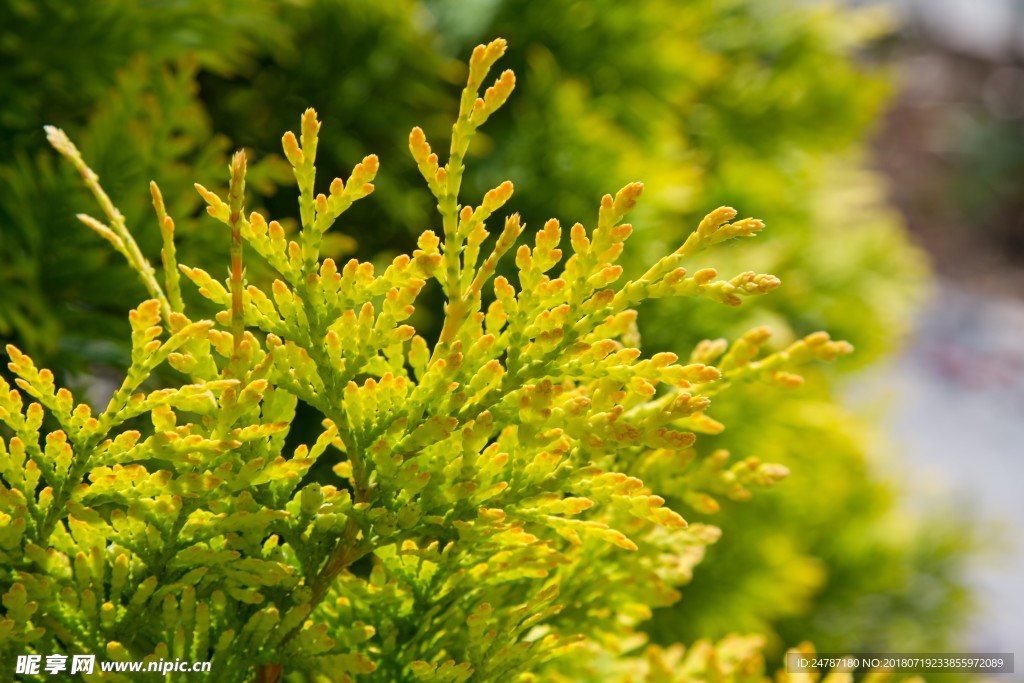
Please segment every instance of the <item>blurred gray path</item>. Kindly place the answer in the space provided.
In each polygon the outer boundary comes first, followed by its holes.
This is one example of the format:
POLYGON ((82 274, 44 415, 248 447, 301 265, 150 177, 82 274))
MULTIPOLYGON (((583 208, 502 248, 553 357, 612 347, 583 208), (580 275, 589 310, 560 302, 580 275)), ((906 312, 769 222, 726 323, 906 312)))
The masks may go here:
MULTIPOLYGON (((1024 660, 1024 301, 986 299, 944 284, 923 317, 912 345, 888 366, 872 372, 852 393, 855 404, 867 395, 882 395, 885 402, 884 418, 891 443, 902 457, 897 463, 879 463, 884 470, 908 484, 911 506, 938 508, 986 520, 1000 541, 996 556, 977 557, 970 567, 970 580, 977 593, 980 610, 963 642, 974 651, 1011 651, 1024 660)), ((1024 661, 1017 661, 1014 676, 998 676, 1000 681, 1024 680, 1024 661)))

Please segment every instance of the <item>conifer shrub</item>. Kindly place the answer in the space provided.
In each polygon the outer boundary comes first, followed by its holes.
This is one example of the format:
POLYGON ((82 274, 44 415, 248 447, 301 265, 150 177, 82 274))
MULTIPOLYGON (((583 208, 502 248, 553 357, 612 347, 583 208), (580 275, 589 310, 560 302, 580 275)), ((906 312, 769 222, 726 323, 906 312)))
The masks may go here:
MULTIPOLYGON (((695 447, 696 434, 715 430, 713 400, 761 383, 796 387, 802 365, 847 354, 852 346, 816 331, 773 353, 761 353, 771 333, 759 326, 732 340, 703 340, 686 353, 643 354, 636 331, 637 307, 649 300, 678 296, 732 306, 780 286, 776 277, 751 271, 720 277, 713 268, 687 269, 694 255, 730 240, 757 236, 765 225, 724 206, 709 213, 676 249, 630 279, 619 264, 633 227, 623 221, 644 191, 635 181, 601 199, 596 224, 563 230, 557 219, 529 231, 517 214, 501 215, 514 190, 506 180, 473 201, 461 197, 467 150, 477 130, 510 97, 516 78, 507 70, 480 93, 506 43, 500 39, 474 49, 444 165, 416 127, 408 147, 438 207, 440 227, 421 233, 415 250, 379 270, 366 261, 322 258, 321 245, 340 215, 373 192, 379 161, 370 154, 319 194, 316 167, 321 125, 313 109, 302 115, 299 136, 286 132, 281 146, 298 184, 300 227, 291 240, 279 222, 247 209, 247 154, 234 154, 224 197, 197 184, 231 262, 226 281, 177 261, 175 223, 155 182, 150 188, 163 242, 161 271, 152 266, 77 148, 60 129, 48 128, 49 141, 80 173, 104 217, 78 216, 135 269, 150 297, 131 312, 131 366, 104 410, 92 410, 13 345, 7 348, 14 387, 0 378, 0 595, 0 661, 24 653, 95 653, 113 659, 211 659, 216 680, 611 681, 766 681, 758 636, 645 649, 641 626, 655 608, 673 604, 719 530, 708 523, 687 523, 665 498, 705 507, 720 499, 743 499, 787 476, 782 466, 695 447), (414 303, 429 287, 441 291, 444 301, 436 340, 417 333, 414 303), (308 442, 296 445, 289 429, 300 403, 322 415, 322 426, 308 442), (218 310, 212 321, 195 315, 182 292, 192 287, 218 310), (276 275, 268 289, 247 282, 245 269, 258 258, 276 275), (503 259, 514 264, 511 278, 498 274, 503 259)), ((770 412, 770 406, 752 401, 746 410, 770 412)))
MULTIPOLYGON (((805 373, 810 381, 797 389, 748 384, 717 397, 714 414, 725 431, 703 433, 696 449, 754 455, 789 467, 794 476, 741 505, 702 506, 700 499, 665 498, 689 520, 722 528, 680 602, 657 610, 643 628, 662 644, 750 631, 765 635, 769 662, 806 637, 828 651, 950 650, 966 605, 962 566, 976 534, 958 517, 904 512, 901 485, 882 479, 871 463, 889 455, 869 422, 854 418, 835 398, 844 376, 898 347, 926 281, 926 269, 884 200, 879 179, 861 160, 865 133, 886 93, 885 69, 863 58, 881 25, 871 11, 781 0, 655 0, 626 8, 610 0, 523 2, 300 0, 287 3, 185 0, 171 4, 112 0, 83 3, 13 0, 0 9, 0 92, 7 97, 0 123, 0 348, 11 341, 92 406, 102 406, 130 362, 128 311, 147 295, 116 252, 74 218, 93 202, 71 165, 57 163, 38 122, 59 121, 101 177, 145 256, 159 261, 160 229, 141 184, 154 177, 167 197, 179 261, 217 273, 223 268, 222 234, 210 229, 191 181, 201 179, 217 192, 232 144, 248 149, 247 202, 260 213, 278 217, 288 240, 298 231, 291 192, 276 189, 293 172, 280 153, 279 133, 310 105, 331 125, 316 153, 320 174, 333 178, 369 148, 384 160, 375 181, 386 201, 357 202, 345 215, 346 229, 326 232, 320 254, 340 263, 353 255, 380 268, 416 248, 416 235, 438 215, 407 148, 406 130, 419 123, 431 139, 442 139, 458 106, 445 92, 465 72, 465 65, 442 55, 463 55, 493 34, 507 36, 518 48, 505 57, 525 87, 473 137, 463 191, 474 198, 509 177, 518 191, 503 208, 534 227, 550 217, 592 224, 600 194, 640 177, 649 189, 631 217, 637 229, 620 261, 626 281, 640 276, 658 256, 676 249, 709 206, 735 202, 771 224, 771 239, 747 240, 691 257, 690 269, 773 272, 787 284, 753 306, 729 307, 677 297, 647 301, 637 322, 646 354, 669 351, 685 357, 703 337, 737 338, 752 327, 771 326, 773 352, 820 328, 851 341, 859 352, 805 373)), ((424 289, 410 322, 428 340, 441 328, 442 295, 432 286, 424 289)), ((316 441, 322 417, 300 401, 285 446, 316 441)), ((191 286, 181 292, 191 318, 211 318, 217 309, 191 286)), ((260 258, 247 259, 246 280, 269 291, 275 272, 260 258)), ((153 387, 179 380, 167 364, 154 368, 153 387)), ((320 460, 307 478, 330 484, 331 466, 320 460)), ((515 282, 511 257, 497 271, 515 282)))

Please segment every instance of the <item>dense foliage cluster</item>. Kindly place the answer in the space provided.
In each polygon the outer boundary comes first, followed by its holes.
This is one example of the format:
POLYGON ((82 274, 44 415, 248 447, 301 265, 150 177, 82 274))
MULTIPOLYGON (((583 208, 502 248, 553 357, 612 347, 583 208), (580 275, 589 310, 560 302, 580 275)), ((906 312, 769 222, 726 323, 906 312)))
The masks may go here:
MULTIPOLYGON (((710 206, 734 201, 772 225, 772 237, 687 256, 689 271, 772 272, 786 284, 754 306, 726 307, 682 297, 649 298, 621 342, 646 349, 686 357, 705 338, 742 338, 751 328, 772 327, 766 351, 779 351, 821 328, 852 341, 859 351, 835 366, 845 371, 876 359, 898 344, 921 289, 924 268, 881 198, 878 179, 862 164, 860 143, 887 90, 883 71, 861 59, 864 47, 881 29, 877 14, 776 0, 656 0, 644 3, 403 0, 375 3, 346 0, 176 2, 13 0, 0 6, 0 91, 6 94, 0 129, 0 338, 15 343, 98 413, 133 362, 125 311, 162 290, 172 311, 181 311, 174 287, 151 276, 134 280, 107 244, 73 218, 92 202, 73 167, 56 164, 38 124, 58 121, 78 144, 133 232, 127 241, 109 219, 106 227, 137 264, 159 259, 167 215, 174 216, 175 259, 211 273, 222 273, 225 235, 211 228, 191 183, 198 178, 226 198, 228 186, 217 183, 233 143, 247 147, 247 201, 263 215, 291 215, 293 170, 277 138, 297 112, 314 105, 331 132, 319 141, 316 159, 322 175, 340 175, 369 148, 381 154, 376 179, 385 201, 360 201, 346 211, 347 230, 320 234, 319 254, 341 266, 351 255, 385 273, 398 254, 415 252, 420 232, 439 215, 407 148, 406 130, 419 123, 431 140, 444 139, 455 111, 445 93, 466 67, 439 54, 460 55, 494 35, 508 36, 518 48, 507 57, 526 86, 463 150, 476 169, 463 180, 467 197, 480 197, 509 177, 518 189, 502 208, 535 228, 551 217, 594 225, 596 196, 640 178, 649 189, 632 216, 637 228, 617 262, 624 281, 640 281, 652 263, 682 244, 710 206), (157 218, 139 188, 154 177, 168 202, 157 218)), ((899 511, 899 490, 873 473, 868 461, 881 450, 871 428, 834 401, 835 377, 807 367, 813 381, 783 391, 771 382, 736 383, 715 398, 715 419, 691 419, 688 430, 702 434, 692 457, 712 463, 721 451, 783 464, 795 473, 786 483, 738 506, 723 502, 748 497, 745 488, 711 487, 700 494, 640 477, 694 525, 710 523, 724 531, 694 575, 678 574, 686 597, 640 625, 659 643, 687 642, 739 632, 766 635, 770 660, 807 637, 829 651, 945 648, 965 602, 958 574, 967 539, 960 520, 908 520, 899 511)), ((431 284, 405 322, 433 343, 444 325, 444 292, 431 284)), ((283 442, 285 453, 319 440, 325 412, 302 400, 283 442)), ((282 278, 273 259, 246 258, 244 277, 274 300, 273 280, 282 278)), ((180 297, 192 320, 214 317, 225 300, 210 301, 185 284, 180 297)), ((282 218, 266 237, 307 248, 300 221, 282 218)), ((144 390, 176 385, 183 377, 167 363, 156 365, 144 390)), ((337 486, 328 458, 317 459, 303 481, 337 486)), ((495 275, 519 283, 511 253, 496 265, 495 275)), ((728 297, 721 289, 704 288, 701 297, 728 297)), ((555 248, 570 251, 569 229, 555 248)), ((482 286, 483 308, 494 294, 482 286)))
POLYGON ((197 186, 212 216, 230 233, 231 273, 223 283, 197 266, 179 269, 219 311, 216 322, 191 318, 183 301, 171 217, 155 184, 151 191, 164 238, 162 279, 143 256, 125 222, 74 145, 60 129, 48 129, 49 141, 76 167, 104 211, 104 219, 78 217, 126 258, 153 297, 131 312, 132 366, 105 409, 95 414, 16 347, 8 347, 17 388, 1 387, 0 418, 14 434, 1 442, 4 660, 16 652, 105 652, 111 659, 168 658, 212 659, 219 680, 248 680, 254 667, 307 680, 336 680, 373 672, 375 680, 507 681, 519 676, 608 681, 649 669, 674 680, 757 680, 762 674, 756 638, 691 649, 682 668, 670 666, 682 653, 653 649, 642 659, 620 658, 653 608, 673 603, 718 529, 684 521, 661 494, 708 507, 716 496, 743 498, 786 475, 785 468, 749 457, 730 464, 728 452, 698 453, 694 433, 717 429, 707 411, 714 395, 750 381, 799 386, 798 367, 814 359, 831 360, 852 350, 819 332, 762 356, 769 330, 757 327, 732 342, 705 340, 684 359, 666 351, 646 358, 636 346, 636 306, 649 299, 698 296, 731 306, 779 286, 775 276, 746 272, 723 280, 709 267, 689 273, 683 264, 706 247, 759 233, 765 224, 722 207, 708 214, 680 247, 625 283, 619 261, 633 226, 622 221, 643 192, 638 182, 602 198, 596 226, 572 225, 564 260, 559 221, 551 220, 516 248, 525 227, 516 213, 492 236, 487 224, 513 195, 507 180, 485 194, 477 207, 459 203, 465 154, 477 129, 507 100, 516 80, 507 70, 481 95, 487 73, 506 48, 501 39, 474 49, 446 164, 441 163, 417 127, 408 138, 411 153, 437 202, 441 231, 424 231, 412 256, 398 255, 381 274, 368 262, 321 259, 320 243, 341 213, 373 191, 379 160, 368 155, 323 195, 315 192, 320 123, 311 109, 302 118, 300 135, 285 134, 282 147, 298 183, 301 231, 290 241, 279 223, 246 209, 246 154, 234 155, 226 197, 197 186), (426 283, 435 281, 446 299, 440 336, 431 344, 406 323, 426 283), (299 401, 325 416, 314 442, 286 450, 285 441, 299 401), (247 246, 277 273, 269 292, 245 282, 243 253, 247 246), (147 386, 156 367, 167 364, 182 381, 159 389, 147 386), (316 461, 331 463, 333 483, 307 481, 316 461), (501 259, 514 249, 516 277, 495 276, 501 259))

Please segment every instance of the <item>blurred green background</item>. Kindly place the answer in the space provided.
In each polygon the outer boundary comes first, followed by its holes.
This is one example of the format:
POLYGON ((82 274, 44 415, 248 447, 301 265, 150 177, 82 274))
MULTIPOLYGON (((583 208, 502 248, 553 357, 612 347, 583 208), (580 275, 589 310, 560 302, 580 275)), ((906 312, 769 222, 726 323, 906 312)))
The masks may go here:
MULTIPOLYGON (((0 238, 0 339, 14 342, 73 386, 92 388, 127 365, 126 312, 146 295, 118 255, 74 218, 76 211, 96 212, 80 182, 45 145, 42 124, 59 125, 77 141, 151 261, 159 262, 159 236, 145 183, 157 179, 179 228, 179 261, 219 273, 228 249, 227 235, 205 219, 191 182, 221 188, 229 150, 242 145, 250 151, 254 203, 276 218, 294 214, 294 195, 278 142, 307 106, 316 107, 324 124, 318 160, 322 176, 338 176, 369 151, 382 158, 376 199, 358 204, 329 244, 329 255, 383 260, 414 247, 414 237, 438 221, 430 198, 406 149, 409 129, 420 124, 437 147, 444 147, 463 75, 461 62, 475 44, 502 35, 511 45, 503 66, 517 71, 518 85, 509 105, 490 121, 471 149, 465 196, 474 197, 508 177, 517 188, 509 207, 536 228, 550 217, 593 224, 600 196, 636 179, 647 184, 626 266, 634 272, 680 243, 704 213, 724 203, 768 222, 763 237, 717 250, 707 261, 728 276, 748 269, 778 274, 784 287, 737 310, 689 300, 644 305, 643 349, 687 352, 701 338, 738 335, 757 324, 774 328, 776 346, 820 328, 854 343, 858 353, 792 391, 754 386, 717 401, 711 414, 729 426, 722 434, 703 436, 697 446, 787 464, 791 478, 748 502, 727 502, 715 513, 672 501, 689 519, 714 523, 724 530, 677 605, 657 611, 648 628, 654 641, 667 643, 748 631, 768 635, 770 659, 801 640, 813 640, 821 651, 938 651, 955 647, 969 603, 962 570, 973 547, 971 527, 960 518, 907 513, 899 484, 879 476, 871 460, 887 455, 883 437, 835 400, 847 375, 880 362, 900 347, 929 284, 927 260, 908 238, 898 214, 886 204, 882 178, 868 166, 865 140, 892 90, 890 72, 873 48, 893 28, 884 13, 778 0, 596 1, 451 0, 129 1, 7 0, 0 10, 0 238)), ((250 258, 247 277, 258 281, 270 275, 250 258)))

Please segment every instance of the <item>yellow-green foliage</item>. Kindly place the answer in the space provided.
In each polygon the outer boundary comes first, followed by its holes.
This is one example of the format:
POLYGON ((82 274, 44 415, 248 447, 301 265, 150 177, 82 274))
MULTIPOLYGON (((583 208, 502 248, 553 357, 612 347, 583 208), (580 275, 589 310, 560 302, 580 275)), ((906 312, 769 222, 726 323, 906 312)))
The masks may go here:
MULTIPOLYGON (((467 3, 429 0, 428 6, 442 8, 436 29, 455 45, 465 40, 459 33, 505 35, 517 45, 515 69, 530 87, 490 129, 496 138, 523 141, 516 146, 476 144, 482 178, 511 174, 521 192, 513 206, 527 218, 585 215, 585 197, 607 182, 625 182, 641 173, 653 189, 644 204, 634 252, 649 257, 671 247, 704 212, 706 203, 733 202, 749 208, 773 226, 773 237, 736 254, 743 264, 777 274, 788 285, 753 314, 762 318, 777 313, 773 326, 783 335, 787 324, 798 335, 826 326, 858 346, 857 362, 867 362, 889 348, 905 328, 913 293, 921 278, 920 257, 902 234, 898 221, 873 190, 879 179, 865 169, 859 148, 889 89, 885 69, 862 56, 888 24, 879 12, 824 2, 794 3, 788 0, 659 0, 627 5, 613 0, 467 3), (544 194, 556 194, 557 208, 544 207, 544 194)), ((644 340, 670 349, 680 335, 688 343, 752 322, 749 315, 691 315, 685 303, 677 302, 646 318, 644 340), (685 317, 686 325, 663 326, 665 319, 685 317)), ((720 264, 737 250, 724 250, 715 259, 720 264)))
MULTIPOLYGON (((692 272, 707 264, 725 272, 772 272, 786 284, 754 306, 731 308, 679 297, 647 302, 638 321, 646 352, 671 351, 685 357, 704 336, 736 338, 752 327, 771 325, 773 351, 820 328, 854 342, 858 351, 796 390, 750 385, 718 397, 713 414, 729 428, 701 436, 699 458, 721 449, 786 465, 795 473, 781 487, 710 515, 700 498, 666 500, 689 519, 724 529, 679 604, 657 611, 648 629, 661 644, 754 629, 768 636, 768 662, 779 663, 780 647, 810 636, 827 651, 945 650, 963 604, 961 572, 968 532, 939 518, 915 526, 898 513, 899 489, 866 466, 873 431, 830 398, 837 374, 869 362, 899 343, 922 283, 921 259, 882 200, 879 178, 865 169, 856 151, 886 92, 885 70, 864 57, 880 26, 877 13, 826 3, 793 3, 788 0, 654 0, 642 3, 496 0, 399 0, 383 3, 343 0, 176 2, 14 0, 0 4, 0 91, 6 96, 0 126, 0 334, 53 370, 57 383, 84 389, 94 407, 105 403, 104 385, 129 365, 125 312, 146 295, 114 250, 74 218, 93 209, 76 171, 50 153, 38 122, 58 119, 102 178, 148 260, 158 262, 162 239, 142 184, 156 177, 174 217, 178 260, 219 275, 224 270, 224 238, 201 214, 202 197, 188 189, 196 178, 218 190, 230 143, 250 149, 248 203, 263 214, 279 217, 287 239, 297 239, 291 192, 272 190, 291 169, 277 149, 279 135, 307 105, 331 124, 317 152, 321 173, 333 177, 369 148, 382 157, 377 180, 385 200, 358 202, 345 216, 347 231, 328 230, 319 251, 339 263, 353 253, 381 268, 415 247, 415 236, 438 215, 406 150, 406 130, 420 123, 431 139, 444 139, 456 106, 444 93, 466 68, 435 53, 462 54, 489 35, 507 35, 518 48, 506 57, 526 87, 473 138, 464 192, 474 198, 510 177, 518 190, 504 208, 535 228, 548 217, 593 222, 597 196, 639 177, 649 190, 631 217, 638 228, 620 262, 629 280, 681 243, 709 206, 734 202, 771 224, 771 239, 747 240, 691 258, 692 272)), ((427 286, 409 322, 430 340, 442 321, 439 289, 427 286)), ((320 416, 300 402, 286 446, 317 439, 320 416)), ((274 270, 257 257, 246 259, 246 278, 269 291, 274 270)), ((211 317, 214 308, 189 285, 182 291, 191 318, 211 317)), ((305 480, 331 484, 334 475, 323 458, 305 480)), ((165 363, 145 386, 164 386, 176 376, 165 363)), ((511 257, 497 271, 516 281, 511 257)))
MULTIPOLYGON (((890 87, 885 66, 871 58, 871 44, 886 28, 886 18, 875 9, 785 0, 658 0, 625 4, 614 0, 476 3, 472 21, 466 3, 431 0, 431 7, 451 8, 437 21, 437 30, 460 45, 459 28, 471 36, 505 34, 518 48, 511 56, 526 87, 488 131, 498 140, 516 140, 518 145, 476 143, 478 177, 493 182, 498 173, 510 173, 519 191, 511 204, 527 218, 586 215, 582 202, 605 183, 643 177, 651 190, 633 218, 638 230, 623 261, 627 278, 644 270, 647 260, 674 246, 711 203, 736 202, 771 225, 771 238, 716 250, 690 262, 729 271, 752 269, 777 275, 785 285, 753 306, 731 309, 669 298, 646 304, 638 322, 645 350, 684 353, 703 337, 735 337, 754 326, 769 325, 775 333, 769 344, 778 349, 818 328, 853 342, 858 351, 833 367, 848 373, 898 348, 915 314, 927 273, 922 254, 909 243, 896 214, 885 205, 884 180, 868 168, 864 141, 890 87)), ((965 605, 961 561, 973 534, 963 533, 963 520, 913 519, 903 511, 899 483, 884 481, 869 463, 895 456, 875 434, 877 427, 856 419, 835 400, 841 375, 830 368, 803 387, 783 392, 760 386, 722 396, 714 410, 727 429, 699 440, 702 455, 719 449, 784 464, 795 472, 783 486, 746 504, 715 511, 698 500, 668 500, 690 519, 713 523, 724 531, 679 603, 658 612, 648 629, 659 643, 724 636, 736 629, 765 634, 773 654, 810 636, 822 648, 842 650, 945 650, 965 605), (773 405, 773 411, 750 410, 761 403, 773 405)))
MULTIPOLYGON (((151 189, 164 240, 162 278, 141 254, 124 221, 67 135, 50 127, 49 140, 78 170, 101 206, 104 218, 79 217, 129 260, 152 297, 131 312, 131 367, 105 409, 93 412, 14 346, 8 348, 17 387, 0 386, 0 418, 10 431, 0 450, 2 659, 24 652, 105 652, 110 659, 169 658, 212 659, 217 681, 248 680, 257 666, 266 678, 281 665, 289 680, 340 680, 372 673, 375 681, 606 680, 633 666, 666 670, 679 651, 649 651, 645 663, 618 656, 644 639, 636 629, 656 607, 670 605, 719 531, 706 524, 688 524, 664 497, 712 506, 713 497, 741 498, 786 476, 785 467, 693 448, 697 433, 720 429, 708 412, 713 397, 756 382, 798 386, 800 365, 845 354, 852 348, 818 331, 767 356, 760 351, 770 332, 758 327, 735 339, 701 342, 684 359, 667 352, 644 356, 636 345, 636 306, 650 299, 689 296, 731 305, 779 286, 776 277, 749 272, 719 278, 714 269, 685 270, 691 256, 730 239, 755 237, 765 225, 723 207, 710 212, 676 250, 627 281, 618 263, 633 227, 622 221, 643 193, 637 182, 601 199, 596 225, 572 225, 565 246, 556 219, 529 233, 517 214, 498 217, 514 188, 504 181, 474 204, 460 200, 465 154, 478 127, 508 99, 516 80, 508 70, 481 93, 489 70, 506 49, 502 39, 474 49, 445 164, 417 127, 409 137, 410 151, 438 205, 440 227, 422 233, 413 254, 397 256, 381 273, 368 262, 321 259, 320 244, 340 214, 372 192, 379 161, 371 154, 318 195, 315 163, 321 125, 312 109, 303 114, 299 135, 285 134, 282 148, 298 183, 301 228, 292 241, 278 222, 245 209, 246 154, 234 155, 226 197, 197 185, 231 258, 229 277, 223 282, 198 267, 176 266, 174 223, 155 184, 151 189), (437 286, 444 294, 443 324, 434 342, 407 323, 422 289, 437 286), (311 442, 292 448, 285 443, 299 401, 323 414, 322 428, 311 442), (219 309, 215 321, 191 318, 180 291, 190 283, 219 309), (269 291, 245 282, 243 248, 277 272, 269 291), (170 366, 181 381, 163 388, 150 386, 155 369, 170 366), (317 462, 332 466, 332 484, 305 479, 317 462), (516 264, 513 280, 495 273, 505 255, 516 264)), ((713 657, 704 643, 691 650, 683 676, 666 673, 660 680, 762 680, 754 641, 728 640, 713 657)))

